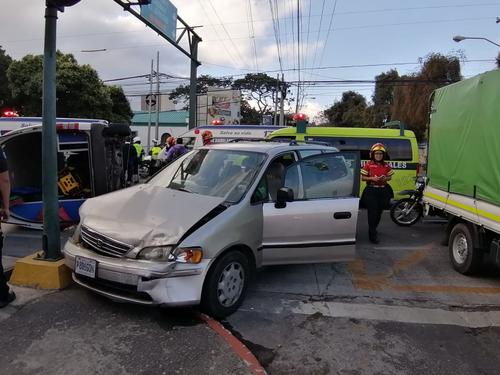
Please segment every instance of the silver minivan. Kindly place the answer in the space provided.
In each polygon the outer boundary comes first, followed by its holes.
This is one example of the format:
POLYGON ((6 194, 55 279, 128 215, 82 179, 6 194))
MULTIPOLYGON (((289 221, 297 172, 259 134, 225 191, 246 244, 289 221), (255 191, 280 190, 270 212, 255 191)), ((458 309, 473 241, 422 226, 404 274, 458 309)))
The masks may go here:
POLYGON ((332 147, 310 144, 262 142, 234 142, 203 147, 185 154, 161 171, 147 183, 87 200, 80 210, 81 221, 73 236, 66 244, 64 250, 66 264, 73 270, 73 278, 80 285, 115 300, 144 304, 173 306, 201 304, 202 309, 212 316, 220 318, 233 313, 243 301, 250 281, 257 268, 268 265, 347 261, 354 258, 359 186, 359 154, 352 152, 340 152, 332 147))

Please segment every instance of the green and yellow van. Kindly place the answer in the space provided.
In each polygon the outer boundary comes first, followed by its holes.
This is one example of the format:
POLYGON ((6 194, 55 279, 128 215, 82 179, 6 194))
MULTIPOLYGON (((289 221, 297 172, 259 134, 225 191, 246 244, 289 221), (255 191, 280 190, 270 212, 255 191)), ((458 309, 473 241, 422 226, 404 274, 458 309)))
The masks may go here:
MULTIPOLYGON (((290 141, 294 140, 301 141, 323 142, 335 147, 342 151, 360 151, 362 166, 369 158, 369 151, 372 145, 378 142, 382 143, 387 147, 389 156, 389 163, 395 171, 390 184, 394 191, 396 200, 404 197, 397 194, 401 191, 415 188, 415 178, 417 175, 419 163, 419 157, 417 141, 414 132, 409 130, 404 130, 404 125, 400 124, 398 129, 386 128, 356 128, 334 127, 306 127, 303 132, 294 127, 289 127, 274 131, 266 138, 284 141, 290 141)), ((363 182, 361 192, 366 185, 363 182)))

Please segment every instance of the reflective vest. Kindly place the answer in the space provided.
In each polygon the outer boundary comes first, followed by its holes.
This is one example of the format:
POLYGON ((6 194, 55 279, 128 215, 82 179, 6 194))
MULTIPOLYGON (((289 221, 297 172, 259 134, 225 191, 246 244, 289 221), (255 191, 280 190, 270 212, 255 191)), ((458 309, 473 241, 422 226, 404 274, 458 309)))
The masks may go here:
POLYGON ((143 150, 142 146, 139 144, 136 143, 134 144, 133 145, 137 153, 137 157, 142 160, 143 150))
POLYGON ((158 146, 155 146, 151 148, 151 155, 153 159, 157 159, 158 155, 162 149, 162 148, 158 146))

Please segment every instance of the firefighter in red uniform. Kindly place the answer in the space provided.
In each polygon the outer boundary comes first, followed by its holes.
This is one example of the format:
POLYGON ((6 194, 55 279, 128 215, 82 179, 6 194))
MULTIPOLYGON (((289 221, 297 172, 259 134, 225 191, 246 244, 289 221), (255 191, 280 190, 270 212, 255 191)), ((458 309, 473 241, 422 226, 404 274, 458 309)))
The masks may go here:
POLYGON ((379 243, 377 232, 377 227, 380 221, 383 210, 388 207, 393 194, 392 190, 387 182, 390 181, 394 172, 389 164, 384 161, 387 159, 387 151, 385 146, 381 143, 376 143, 371 147, 370 154, 370 160, 365 164, 361 170, 362 181, 366 181, 367 186, 363 194, 362 200, 368 211, 369 239, 372 243, 379 243))
POLYGON ((211 131, 207 130, 206 130, 200 135, 202 136, 203 146, 212 144, 213 142, 213 135, 211 131))

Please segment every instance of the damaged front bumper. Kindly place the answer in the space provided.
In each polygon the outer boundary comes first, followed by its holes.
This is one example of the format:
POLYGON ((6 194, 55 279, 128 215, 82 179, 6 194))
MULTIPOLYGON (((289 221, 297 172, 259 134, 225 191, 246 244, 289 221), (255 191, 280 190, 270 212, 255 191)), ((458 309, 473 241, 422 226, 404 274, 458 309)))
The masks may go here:
POLYGON ((75 266, 76 256, 96 261, 95 277, 86 276, 73 272, 73 279, 80 285, 95 292, 117 301, 148 305, 163 305, 170 306, 193 305, 199 304, 205 275, 209 266, 209 260, 203 260, 198 264, 182 264, 175 262, 166 263, 140 260, 123 257, 117 258, 100 255, 84 247, 79 243, 68 240, 64 248, 65 264, 75 272, 75 266))

